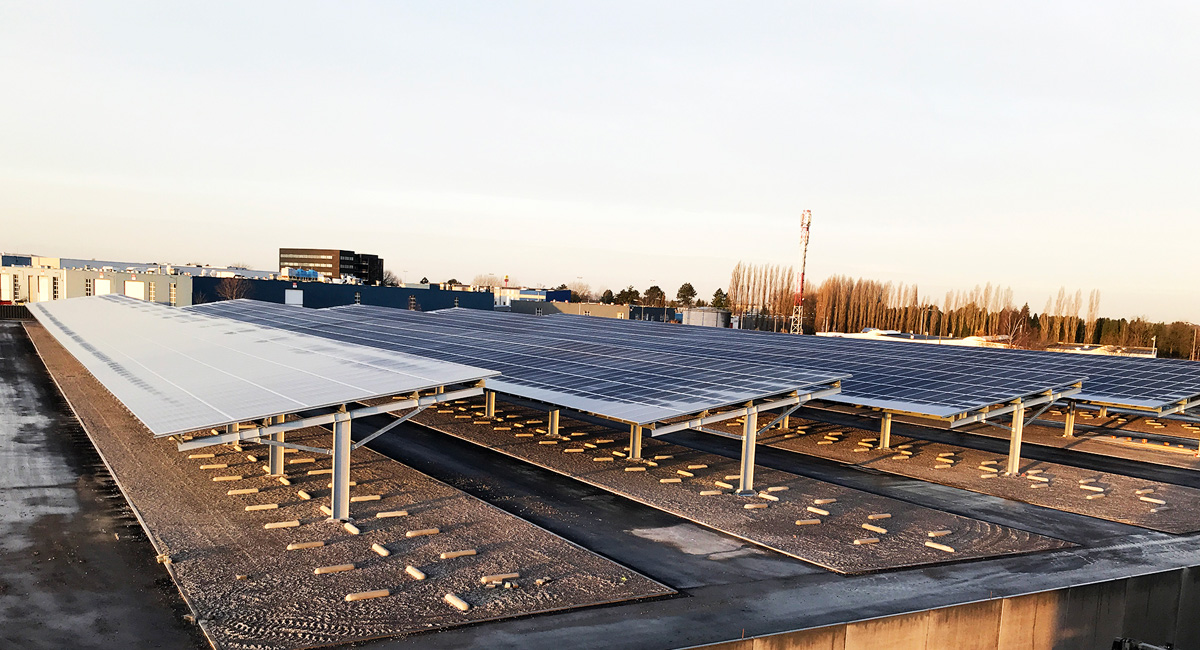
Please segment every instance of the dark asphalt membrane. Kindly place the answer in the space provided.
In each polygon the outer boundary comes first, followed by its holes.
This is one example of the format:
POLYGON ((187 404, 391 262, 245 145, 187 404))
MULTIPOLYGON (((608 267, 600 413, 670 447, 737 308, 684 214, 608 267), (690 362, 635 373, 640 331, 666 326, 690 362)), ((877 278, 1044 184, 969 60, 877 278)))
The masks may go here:
POLYGON ((200 648, 209 646, 197 627, 183 621, 188 609, 164 567, 156 563, 156 554, 99 456, 55 387, 19 323, 0 321, 0 648, 200 648))

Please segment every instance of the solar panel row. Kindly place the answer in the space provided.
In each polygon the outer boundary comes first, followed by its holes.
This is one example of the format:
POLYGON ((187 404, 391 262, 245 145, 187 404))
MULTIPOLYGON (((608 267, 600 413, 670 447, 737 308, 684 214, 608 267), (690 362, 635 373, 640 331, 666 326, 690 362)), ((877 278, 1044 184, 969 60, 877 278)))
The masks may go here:
MULTIPOLYGON (((842 392, 854 387, 850 403, 946 417, 1073 384, 1083 377, 1061 373, 1032 371, 989 357, 971 365, 959 362, 942 347, 920 353, 911 346, 883 349, 855 346, 826 353, 821 350, 797 351, 773 337, 736 336, 734 331, 581 317, 539 317, 508 313, 465 310, 425 313, 359 305, 332 309, 299 311, 277 305, 242 301, 193 307, 211 313, 305 332, 494 368, 504 373, 490 384, 502 391, 531 397, 572 408, 564 399, 633 400, 667 392, 680 401, 730 383, 724 371, 735 370, 738 375, 767 378, 800 369, 809 374, 846 377, 842 392), (621 378, 571 369, 580 364, 617 365, 629 386, 605 384, 621 378)), ((605 410, 595 406, 584 410, 605 414, 605 410)))
POLYGON ((496 374, 492 371, 368 347, 356 346, 178 309, 121 296, 103 297, 34 303, 29 307, 42 326, 156 435, 163 436, 377 397, 478 380, 496 374))
POLYGON ((306 310, 259 302, 237 301, 198 305, 190 310, 327 338, 493 369, 503 374, 487 383, 495 390, 628 422, 647 424, 773 395, 825 386, 848 376, 843 372, 815 371, 796 364, 768 365, 745 359, 722 359, 695 354, 686 350, 645 350, 628 348, 605 341, 562 341, 535 334, 460 325, 457 319, 442 315, 372 307, 350 309, 306 310))

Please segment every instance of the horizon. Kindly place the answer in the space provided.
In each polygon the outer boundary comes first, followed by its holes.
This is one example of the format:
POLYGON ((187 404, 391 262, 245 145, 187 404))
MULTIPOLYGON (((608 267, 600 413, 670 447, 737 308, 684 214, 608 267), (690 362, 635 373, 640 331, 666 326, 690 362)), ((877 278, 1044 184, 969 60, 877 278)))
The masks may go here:
POLYGON ((661 286, 669 297, 686 281, 705 299, 727 286, 735 263, 799 265, 799 213, 813 210, 808 288, 835 274, 918 286, 931 301, 987 283, 1007 287, 1036 313, 1060 289, 1100 292, 1104 317, 1200 323, 1200 300, 1187 288, 1200 231, 1195 213, 1200 133, 1192 116, 1200 91, 1186 81, 1200 74, 1200 11, 1186 4, 1131 11, 1116 3, 1005 7, 761 4, 751 10, 727 3, 467 6, 263 2, 251 5, 205 3, 9 4, 0 9, 0 80, 11 92, 0 111, 0 211, 6 215, 5 247, 37 254, 128 261, 154 259, 275 269, 279 247, 334 247, 378 254, 406 282, 495 275, 533 286, 585 282, 594 290, 661 286))

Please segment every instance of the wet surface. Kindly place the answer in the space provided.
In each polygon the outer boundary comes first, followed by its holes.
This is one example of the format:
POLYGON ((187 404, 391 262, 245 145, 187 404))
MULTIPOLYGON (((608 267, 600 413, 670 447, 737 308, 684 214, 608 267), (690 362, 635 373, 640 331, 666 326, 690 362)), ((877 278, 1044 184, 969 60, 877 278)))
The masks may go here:
MULTIPOLYGON (((405 424, 394 433, 378 438, 367 446, 609 558, 678 589, 826 573, 820 569, 764 549, 612 493, 421 426, 405 424)), ((366 419, 361 432, 356 425, 355 436, 367 435, 387 420, 366 419)))
POLYGON ((200 648, 208 645, 197 628, 183 619, 188 610, 166 571, 156 563, 156 554, 106 468, 51 381, 19 323, 0 321, 0 576, 0 648, 200 648))

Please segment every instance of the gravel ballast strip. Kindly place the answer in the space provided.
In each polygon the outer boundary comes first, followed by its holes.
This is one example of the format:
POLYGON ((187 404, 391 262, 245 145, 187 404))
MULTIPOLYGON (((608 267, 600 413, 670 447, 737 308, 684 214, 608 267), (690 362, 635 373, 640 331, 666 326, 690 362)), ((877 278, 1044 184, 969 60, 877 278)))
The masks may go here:
MULTIPOLYGON (((426 412, 414 418, 423 425, 577 479, 709 527, 839 573, 852 574, 1069 547, 1071 543, 762 467, 756 468, 756 487, 787 487, 772 493, 779 501, 767 501, 756 496, 744 498, 733 496, 724 478, 739 471, 737 461, 644 437, 643 459, 665 458, 639 463, 620 456, 610 463, 595 463, 588 455, 564 454, 559 447, 536 444, 538 440, 463 424, 450 417, 426 412), (877 544, 855 545, 869 514, 891 512, 888 531, 877 544), (924 545, 928 530, 950 529, 957 553, 951 555, 924 545), (795 522, 814 518, 808 509, 816 499, 834 499, 820 525, 799 525, 795 522), (691 465, 707 465, 704 469, 687 470, 696 476, 683 478, 677 472, 691 465), (681 477, 681 483, 660 483, 661 478, 681 477), (626 472, 632 466, 646 471, 626 472)), ((597 451, 610 454, 624 451, 629 441, 606 427, 563 419, 560 425, 564 434, 584 433, 575 440, 599 445, 597 451)), ((535 417, 540 413, 505 403, 502 412, 535 417)))
POLYGON ((980 470, 999 474, 1007 464, 1007 455, 892 435, 893 450, 900 445, 909 445, 913 455, 909 461, 893 462, 894 451, 871 450, 864 453, 855 451, 855 442, 878 434, 867 430, 809 421, 792 421, 805 432, 798 436, 785 438, 791 431, 772 431, 771 435, 760 437, 761 443, 784 450, 829 459, 875 470, 1063 511, 1174 534, 1182 534, 1200 531, 1200 490, 1059 464, 1023 459, 1020 476, 982 477, 980 470), (845 442, 830 446, 814 445, 824 431, 838 430, 847 433, 845 442), (1154 512, 1153 504, 1139 501, 1138 490, 1152 490, 1157 497, 1166 501, 1170 509, 1154 512), (1105 497, 1088 499, 1089 493, 1102 493, 1105 497), (947 458, 954 459, 952 463, 939 462, 947 458))
MULTIPOLYGON (((354 503, 351 510, 361 534, 353 536, 318 510, 329 501, 328 476, 306 474, 312 467, 329 468, 330 458, 323 455, 311 463, 285 467, 292 486, 284 486, 229 445, 206 449, 245 478, 215 484, 200 466, 214 461, 188 458, 170 440, 157 440, 38 324, 26 328, 44 362, 115 475, 158 550, 168 558, 170 570, 209 639, 218 648, 306 648, 394 636, 495 619, 672 594, 672 589, 366 448, 355 451, 351 468, 352 495, 381 495, 379 500, 354 503), (515 572, 528 577, 510 589, 493 589, 479 583, 481 575, 515 572), (442 597, 453 592, 471 605, 466 613, 446 605, 442 597), (346 602, 346 595, 387 590, 388 596, 346 602), (315 576, 316 568, 353 564, 354 569, 315 576), (478 554, 441 560, 440 554, 474 548, 478 554), (407 538, 406 531, 439 528, 439 534, 407 538), (247 512, 245 507, 277 502, 277 509, 247 512), (267 529, 267 523, 298 521, 298 526, 267 529), (228 495, 230 489, 259 488, 255 493, 228 495), (298 488, 314 496, 310 502, 295 496, 298 488), (408 515, 377 518, 378 513, 402 511, 408 515), (389 549, 383 557, 371 548, 376 543, 389 549), (417 580, 406 568, 412 566, 423 579, 417 580)), ((331 442, 329 433, 313 429, 287 433, 288 441, 325 447, 331 442)), ((241 443, 253 455, 266 456, 266 447, 241 443)))

